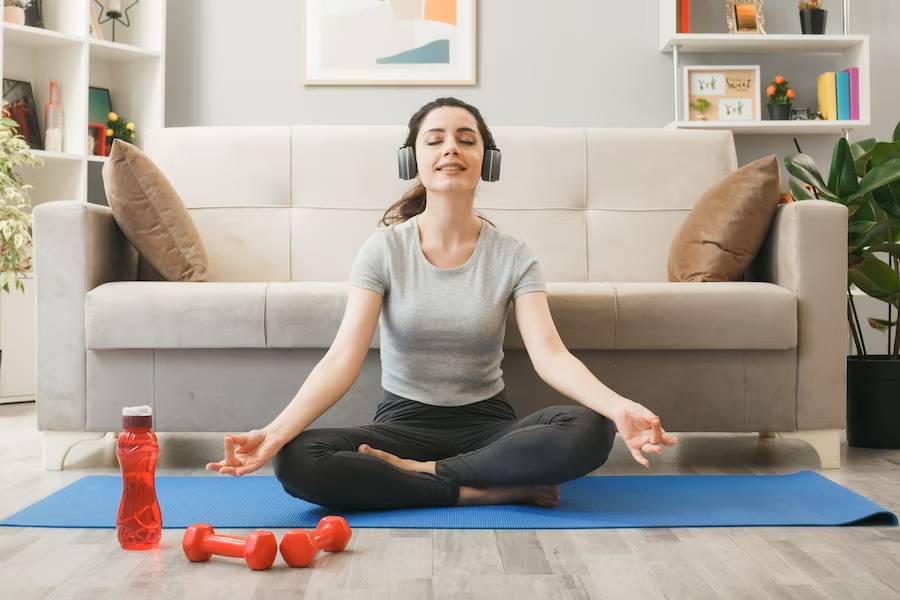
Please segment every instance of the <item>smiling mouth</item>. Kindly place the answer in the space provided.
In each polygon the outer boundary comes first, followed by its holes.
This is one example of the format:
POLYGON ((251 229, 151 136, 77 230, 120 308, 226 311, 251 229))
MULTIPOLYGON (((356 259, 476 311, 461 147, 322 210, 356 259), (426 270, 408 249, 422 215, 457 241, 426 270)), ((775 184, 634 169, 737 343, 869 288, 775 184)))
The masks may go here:
POLYGON ((467 170, 463 167, 455 166, 448 166, 446 167, 442 167, 436 170, 446 172, 455 172, 467 170))

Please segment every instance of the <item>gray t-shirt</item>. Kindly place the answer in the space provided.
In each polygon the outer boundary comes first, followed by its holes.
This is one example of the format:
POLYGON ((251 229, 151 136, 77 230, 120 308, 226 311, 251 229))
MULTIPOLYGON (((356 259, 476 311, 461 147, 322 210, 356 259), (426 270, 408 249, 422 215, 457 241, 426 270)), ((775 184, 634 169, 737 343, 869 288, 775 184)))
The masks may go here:
POLYGON ((482 221, 482 228, 473 254, 465 264, 453 269, 439 269, 427 260, 421 248, 416 216, 404 222, 377 229, 362 246, 352 267, 348 283, 379 292, 384 298, 380 321, 380 349, 383 389, 401 397, 437 406, 459 406, 490 398, 504 389, 501 365, 506 322, 510 302, 522 293, 546 290, 539 264, 524 243, 482 221))

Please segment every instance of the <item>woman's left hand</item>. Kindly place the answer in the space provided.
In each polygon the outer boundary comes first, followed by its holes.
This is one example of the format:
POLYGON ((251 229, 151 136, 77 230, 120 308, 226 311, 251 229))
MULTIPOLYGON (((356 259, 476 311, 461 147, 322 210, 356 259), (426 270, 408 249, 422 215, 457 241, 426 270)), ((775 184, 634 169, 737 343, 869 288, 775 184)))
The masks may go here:
POLYGON ((661 446, 669 447, 677 443, 677 438, 665 432, 661 426, 659 417, 651 411, 638 403, 628 400, 615 412, 613 420, 626 445, 636 461, 646 467, 650 466, 649 461, 643 456, 642 452, 661 454, 662 450, 661 446))

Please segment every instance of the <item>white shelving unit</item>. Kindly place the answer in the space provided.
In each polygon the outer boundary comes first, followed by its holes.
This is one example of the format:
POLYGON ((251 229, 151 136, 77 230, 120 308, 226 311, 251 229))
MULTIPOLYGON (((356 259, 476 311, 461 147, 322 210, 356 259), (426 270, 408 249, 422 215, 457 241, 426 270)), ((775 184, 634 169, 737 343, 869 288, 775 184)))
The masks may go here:
MULTIPOLYGON (((136 145, 141 147, 144 132, 164 126, 166 0, 141 0, 128 11, 130 28, 116 22, 114 42, 111 20, 102 25, 103 41, 89 36, 90 7, 100 10, 95 0, 43 0, 43 29, 3 22, 0 31, 0 68, 3 78, 31 82, 40 131, 44 132, 43 108, 48 98, 51 79, 58 82, 64 119, 62 152, 33 151, 45 161, 41 169, 22 169, 22 176, 33 188, 31 194, 32 205, 58 200, 88 201, 92 197, 102 197, 102 190, 91 188, 90 181, 98 181, 99 177, 89 177, 89 171, 101 169, 107 158, 89 154, 87 150, 88 87, 109 88, 113 111, 136 125, 136 145)), ((0 403, 34 400, 34 285, 28 280, 25 292, 0 293, 0 403)))
MULTIPOLYGON (((764 34, 735 34, 677 33, 677 0, 659 0, 659 52, 673 55, 673 120, 668 127, 703 129, 730 129, 737 135, 813 134, 846 135, 855 128, 869 126, 871 121, 869 39, 868 35, 850 35, 846 33, 849 20, 849 2, 844 2, 844 35, 764 34), (859 89, 860 119, 852 121, 782 121, 768 120, 766 110, 762 111, 763 119, 755 121, 689 121, 683 99, 682 58, 684 54, 708 54, 714 54, 824 54, 833 56, 832 70, 838 71, 850 67, 859 68, 859 89)), ((817 101, 813 101, 808 108, 817 109, 817 101)), ((758 98, 765 106, 765 96, 758 98)), ((738 59, 738 64, 747 64, 744 60, 738 59)), ((819 73, 810 73, 809 77, 814 78, 819 73)), ((759 86, 764 90, 764 81, 759 86)))

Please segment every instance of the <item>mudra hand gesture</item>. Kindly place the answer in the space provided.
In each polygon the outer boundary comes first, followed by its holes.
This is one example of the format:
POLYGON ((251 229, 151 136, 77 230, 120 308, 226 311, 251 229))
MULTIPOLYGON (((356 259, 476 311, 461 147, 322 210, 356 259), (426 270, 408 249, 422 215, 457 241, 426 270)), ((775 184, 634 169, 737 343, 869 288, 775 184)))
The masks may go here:
POLYGON ((616 413, 613 420, 627 447, 636 461, 646 467, 650 466, 649 461, 643 456, 642 452, 661 454, 662 450, 661 446, 669 447, 677 443, 677 438, 665 432, 661 426, 659 417, 639 403, 628 401, 616 413))

